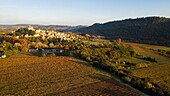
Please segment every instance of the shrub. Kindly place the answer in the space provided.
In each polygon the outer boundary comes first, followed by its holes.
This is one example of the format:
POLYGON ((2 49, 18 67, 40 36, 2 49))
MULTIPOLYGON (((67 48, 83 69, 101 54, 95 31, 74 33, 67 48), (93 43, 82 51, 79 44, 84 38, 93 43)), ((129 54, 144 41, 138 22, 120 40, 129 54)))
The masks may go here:
POLYGON ((143 57, 143 59, 151 62, 157 62, 155 58, 149 57, 143 57))
POLYGON ((46 57, 47 55, 44 53, 39 56, 43 57, 46 57))
POLYGON ((123 80, 128 83, 132 82, 131 81, 131 78, 129 77, 124 77, 123 80))
POLYGON ((13 55, 13 51, 11 50, 6 50, 5 53, 8 57, 9 56, 13 55))
POLYGON ((88 61, 92 61, 90 57, 86 57, 87 62, 88 61))
POLYGON ((148 67, 150 65, 143 63, 139 63, 141 64, 136 64, 135 67, 137 68, 141 68, 148 67))
POLYGON ((153 83, 147 82, 145 86, 147 86, 144 88, 149 89, 153 88, 155 87, 151 84, 153 83))
POLYGON ((23 47, 22 49, 21 47, 21 52, 27 53, 28 52, 28 48, 27 47, 23 47))
POLYGON ((19 51, 15 49, 13 50, 13 54, 18 54, 19 51))
POLYGON ((46 56, 52 57, 55 57, 56 55, 57 54, 53 53, 46 56))

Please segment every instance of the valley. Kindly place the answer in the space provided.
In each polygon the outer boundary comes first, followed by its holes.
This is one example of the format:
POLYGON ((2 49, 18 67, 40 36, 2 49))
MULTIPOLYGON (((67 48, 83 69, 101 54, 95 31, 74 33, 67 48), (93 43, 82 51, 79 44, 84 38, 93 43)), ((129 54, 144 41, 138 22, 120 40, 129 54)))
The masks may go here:
MULTIPOLYGON (((0 95, 42 95, 53 96, 60 95, 58 96, 79 95, 97 95, 110 96, 114 95, 119 96, 127 96, 125 95, 134 96, 154 95, 157 96, 169 96, 170 92, 170 73, 169 69, 170 55, 170 48, 165 46, 158 46, 159 44, 155 45, 143 44, 138 43, 124 42, 129 40, 127 39, 117 38, 113 40, 109 40, 103 36, 98 35, 94 34, 85 34, 80 31, 80 33, 72 32, 63 32, 55 31, 52 29, 43 29, 39 27, 27 26, 25 24, 25 27, 21 27, 10 33, 4 33, 0 35, 0 95)), ((160 18, 155 18, 158 19, 157 23, 163 22, 165 21, 159 21, 160 18)), ((149 19, 154 21, 155 19, 150 17, 149 19)), ((122 37, 124 35, 118 34, 122 37)), ((167 39, 166 43, 169 44, 167 39)), ((163 19, 168 20, 165 18, 161 18, 163 19)), ((153 42, 157 42, 155 41, 151 40, 153 42)))

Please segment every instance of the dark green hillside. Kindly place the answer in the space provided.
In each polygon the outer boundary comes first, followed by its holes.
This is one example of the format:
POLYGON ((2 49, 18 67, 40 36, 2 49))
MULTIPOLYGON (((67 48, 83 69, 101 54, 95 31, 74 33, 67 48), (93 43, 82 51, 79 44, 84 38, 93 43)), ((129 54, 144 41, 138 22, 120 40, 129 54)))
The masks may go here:
POLYGON ((133 42, 144 43, 158 45, 170 46, 170 18, 158 17, 146 17, 146 18, 128 19, 120 21, 115 21, 102 24, 97 24, 97 23, 91 26, 77 30, 78 32, 91 34, 94 35, 102 35, 106 37, 108 39, 112 40, 118 37, 123 38, 121 39, 133 42))

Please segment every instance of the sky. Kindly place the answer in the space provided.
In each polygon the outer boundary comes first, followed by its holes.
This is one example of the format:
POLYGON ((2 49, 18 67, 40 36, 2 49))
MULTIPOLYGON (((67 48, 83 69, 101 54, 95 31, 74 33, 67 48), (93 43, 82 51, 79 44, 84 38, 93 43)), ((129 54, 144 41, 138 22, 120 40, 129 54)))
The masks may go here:
POLYGON ((170 17, 170 0, 0 0, 0 24, 34 24, 55 25, 75 25, 73 26, 80 25, 90 25, 94 23, 102 23, 110 21, 125 19, 130 18, 134 18, 152 16, 170 17))

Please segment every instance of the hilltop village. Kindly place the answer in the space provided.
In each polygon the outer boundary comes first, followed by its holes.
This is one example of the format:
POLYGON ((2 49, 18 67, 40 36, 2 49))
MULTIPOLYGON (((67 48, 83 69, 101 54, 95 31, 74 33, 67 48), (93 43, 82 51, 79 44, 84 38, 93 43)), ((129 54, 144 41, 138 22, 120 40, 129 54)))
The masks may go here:
MULTIPOLYGON (((36 33, 34 34, 30 34, 32 35, 26 34, 24 36, 25 38, 36 37, 34 38, 39 37, 41 37, 43 39, 48 39, 52 38, 50 39, 56 38, 62 40, 60 41, 64 40, 68 40, 71 41, 76 40, 82 38, 80 35, 72 33, 73 32, 65 32, 61 33, 63 32, 58 32, 51 30, 45 30, 37 28, 31 27, 33 26, 28 26, 27 30, 28 29, 30 31, 32 31, 36 33)), ((22 33, 20 36, 16 36, 16 38, 18 38, 24 35, 22 33)))
POLYGON ((66 49, 73 49, 74 44, 71 43, 76 42, 78 42, 77 43, 87 39, 87 37, 83 36, 70 32, 61 32, 50 30, 46 30, 38 28, 35 28, 31 26, 27 26, 29 27, 19 28, 14 32, 13 33, 8 35, 0 36, 0 46, 1 56, 3 59, 5 55, 10 56, 10 55, 22 52, 29 52, 39 56, 42 55, 44 56, 48 54, 58 55, 60 54, 64 55, 69 52, 65 52, 66 49))

